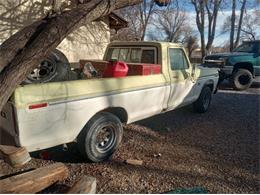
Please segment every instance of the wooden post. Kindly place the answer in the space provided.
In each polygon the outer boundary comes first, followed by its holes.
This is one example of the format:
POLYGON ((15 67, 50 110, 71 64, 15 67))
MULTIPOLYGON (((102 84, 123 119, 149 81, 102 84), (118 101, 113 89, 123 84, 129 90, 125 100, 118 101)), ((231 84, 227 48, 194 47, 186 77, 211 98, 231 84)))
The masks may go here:
POLYGON ((40 191, 48 187, 58 181, 61 181, 68 177, 69 173, 69 171, 67 167, 62 163, 58 163, 44 167, 39 168, 32 171, 17 175, 1 180, 0 181, 0 193, 2 194, 9 193, 7 194, 16 193, 35 193, 40 191))
POLYGON ((142 165, 143 163, 143 161, 142 160, 128 159, 125 161, 127 164, 134 165, 142 165))
POLYGON ((20 167, 22 166, 31 160, 31 158, 27 150, 23 147, 18 147, 6 145, 0 145, 0 156, 2 156, 5 162, 14 167, 20 167))
POLYGON ((68 194, 95 194, 96 192, 96 178, 89 176, 84 175, 71 187, 67 193, 68 194))

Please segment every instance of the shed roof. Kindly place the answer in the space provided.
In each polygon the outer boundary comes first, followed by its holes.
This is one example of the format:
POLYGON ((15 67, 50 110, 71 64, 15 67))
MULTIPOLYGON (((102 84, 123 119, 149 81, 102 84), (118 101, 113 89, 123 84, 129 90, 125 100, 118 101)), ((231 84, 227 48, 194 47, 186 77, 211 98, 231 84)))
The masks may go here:
POLYGON ((108 18, 108 24, 110 29, 115 29, 116 31, 122 28, 124 28, 128 27, 128 22, 120 16, 113 12, 112 12, 108 15, 103 17, 96 20, 97 21, 103 20, 107 21, 108 18))

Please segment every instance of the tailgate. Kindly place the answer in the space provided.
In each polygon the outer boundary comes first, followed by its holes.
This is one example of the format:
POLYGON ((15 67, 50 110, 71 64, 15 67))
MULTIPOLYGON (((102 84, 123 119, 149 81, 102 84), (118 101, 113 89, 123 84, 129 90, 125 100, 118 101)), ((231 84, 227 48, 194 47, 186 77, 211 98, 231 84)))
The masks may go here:
POLYGON ((0 145, 10 145, 19 146, 18 131, 16 120, 16 112, 14 107, 12 103, 11 102, 7 102, 0 114, 0 145))

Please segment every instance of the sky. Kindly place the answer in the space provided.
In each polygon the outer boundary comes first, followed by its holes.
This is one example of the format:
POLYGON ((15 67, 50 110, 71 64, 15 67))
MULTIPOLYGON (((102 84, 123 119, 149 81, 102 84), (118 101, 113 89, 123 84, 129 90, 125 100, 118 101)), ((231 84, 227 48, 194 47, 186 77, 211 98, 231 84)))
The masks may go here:
MULTIPOLYGON (((231 11, 232 1, 230 0, 222 0, 226 3, 222 5, 221 9, 218 14, 216 29, 215 38, 213 44, 215 46, 223 46, 229 39, 229 32, 223 34, 222 31, 222 27, 225 21, 228 16, 231 16, 231 11)), ((195 32, 197 32, 199 37, 199 33, 196 24, 196 14, 193 5, 189 3, 179 0, 179 4, 181 8, 185 11, 188 17, 187 23, 193 28, 195 32)), ((251 13, 256 9, 260 11, 260 2, 255 8, 255 4, 256 0, 247 0, 246 9, 247 9, 247 13, 251 13)), ((239 14, 240 10, 239 10, 241 5, 239 1, 240 0, 237 0, 237 8, 236 13, 239 14)), ((259 25, 256 32, 258 33, 257 36, 260 36, 260 27, 259 25)), ((205 26, 205 37, 207 37, 207 26, 205 26)), ((205 20, 207 21, 207 17, 205 20)))
MULTIPOLYGON (((231 15, 231 10, 226 10, 224 11, 220 11, 217 19, 216 30, 214 42, 214 46, 221 46, 225 44, 229 39, 229 32, 225 33, 222 33, 222 27, 227 17, 231 15)), ((193 11, 191 11, 187 13, 187 14, 189 18, 188 22, 190 26, 192 26, 193 29, 197 31, 196 20, 196 13, 193 11)), ((251 13, 255 10, 251 9, 246 11, 248 12, 246 13, 251 13)), ((259 26, 257 31, 255 32, 258 32, 258 37, 260 34, 260 26, 259 26)), ((207 37, 207 32, 205 32, 205 33, 207 37)))
MULTIPOLYGON (((223 34, 222 31, 222 27, 224 23, 226 18, 229 16, 231 16, 231 8, 232 4, 230 3, 233 1, 229 0, 226 0, 225 4, 221 9, 219 12, 217 20, 215 37, 213 45, 216 46, 223 46, 229 39, 229 32, 223 34)), ((191 27, 192 25, 193 29, 197 30, 196 21, 196 14, 192 5, 190 4, 186 4, 183 6, 185 10, 186 9, 189 19, 188 21, 191 27)), ((248 0, 246 5, 247 13, 249 14, 253 12, 256 9, 260 11, 260 2, 255 8, 255 0, 248 0)), ((236 13, 239 14, 240 3, 241 2, 237 1, 237 6, 236 13)), ((258 26, 258 31, 257 29, 258 35, 259 37, 260 35, 260 26, 258 26)), ((207 37, 207 32, 205 32, 206 34, 207 37)))

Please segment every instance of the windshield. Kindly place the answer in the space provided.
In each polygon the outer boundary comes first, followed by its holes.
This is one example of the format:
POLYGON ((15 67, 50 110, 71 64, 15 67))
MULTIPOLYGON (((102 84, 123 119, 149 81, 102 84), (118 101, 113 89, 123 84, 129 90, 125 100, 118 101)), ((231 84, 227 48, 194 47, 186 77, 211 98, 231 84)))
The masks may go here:
POLYGON ((232 51, 236 52, 243 52, 252 53, 254 50, 254 44, 252 43, 244 43, 238 47, 232 51))

